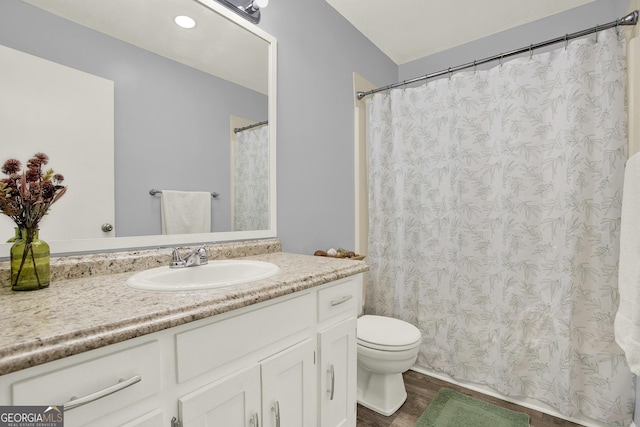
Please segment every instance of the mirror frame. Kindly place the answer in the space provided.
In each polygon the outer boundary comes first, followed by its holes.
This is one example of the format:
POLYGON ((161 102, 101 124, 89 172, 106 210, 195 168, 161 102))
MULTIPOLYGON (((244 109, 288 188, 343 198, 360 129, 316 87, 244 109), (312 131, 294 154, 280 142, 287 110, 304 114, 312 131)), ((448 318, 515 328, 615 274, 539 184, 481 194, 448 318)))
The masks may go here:
MULTIPOLYGON (((277 66, 277 39, 263 30, 229 10, 224 6, 214 0, 194 0, 264 40, 268 43, 268 110, 269 132, 269 211, 270 215, 269 228, 265 230, 237 231, 170 235, 110 237, 91 239, 57 240, 44 240, 49 244, 52 255, 60 255, 77 253, 121 251, 134 249, 218 242, 273 238, 277 236, 276 195, 276 144, 277 66)), ((0 247, 0 258, 8 258, 11 244, 2 243, 0 247)))

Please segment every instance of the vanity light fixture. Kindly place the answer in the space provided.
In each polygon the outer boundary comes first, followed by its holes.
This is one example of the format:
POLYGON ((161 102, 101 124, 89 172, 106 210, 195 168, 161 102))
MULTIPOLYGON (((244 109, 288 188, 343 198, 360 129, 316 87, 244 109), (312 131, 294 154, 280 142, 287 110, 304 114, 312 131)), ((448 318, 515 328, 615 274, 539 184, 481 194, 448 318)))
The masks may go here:
POLYGON ((174 20, 177 25, 182 28, 189 29, 194 28, 196 24, 195 20, 192 18, 188 16, 182 15, 174 17, 174 20))
POLYGON ((265 8, 268 4, 269 0, 215 0, 256 25, 260 20, 260 9, 265 8))

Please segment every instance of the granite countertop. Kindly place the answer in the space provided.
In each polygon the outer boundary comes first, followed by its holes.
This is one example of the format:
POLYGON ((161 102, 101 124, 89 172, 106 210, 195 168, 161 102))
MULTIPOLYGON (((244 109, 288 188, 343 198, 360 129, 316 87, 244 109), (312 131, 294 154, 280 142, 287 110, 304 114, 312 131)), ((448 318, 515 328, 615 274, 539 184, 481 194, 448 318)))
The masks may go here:
POLYGON ((0 316, 3 332, 0 337, 0 376, 5 374, 187 323, 316 286, 366 271, 369 267, 361 261, 276 252, 249 256, 243 258, 270 262, 279 266, 281 271, 273 277, 249 284, 209 290, 186 292, 155 292, 132 289, 125 285, 126 279, 134 273, 130 272, 67 279, 53 280, 49 288, 30 292, 15 292, 6 286, 0 287, 0 300, 3 306, 0 316))

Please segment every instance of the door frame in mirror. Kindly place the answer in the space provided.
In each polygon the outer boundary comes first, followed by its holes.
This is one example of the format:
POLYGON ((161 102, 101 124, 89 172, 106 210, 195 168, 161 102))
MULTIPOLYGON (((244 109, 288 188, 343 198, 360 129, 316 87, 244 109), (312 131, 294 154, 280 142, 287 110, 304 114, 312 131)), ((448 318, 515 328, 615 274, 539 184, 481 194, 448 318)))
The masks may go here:
MULTIPOLYGON (((52 255, 95 252, 105 252, 176 245, 189 245, 201 243, 272 238, 277 236, 276 195, 276 147, 277 63, 277 39, 261 29, 228 9, 214 0, 193 0, 199 3, 229 20, 267 42, 269 51, 268 58, 268 105, 269 141, 269 228, 265 230, 237 231, 173 235, 158 235, 119 237, 109 237, 94 239, 55 240, 49 241, 43 236, 50 246, 52 255)), ((11 245, 2 243, 0 247, 0 258, 8 258, 11 245)))

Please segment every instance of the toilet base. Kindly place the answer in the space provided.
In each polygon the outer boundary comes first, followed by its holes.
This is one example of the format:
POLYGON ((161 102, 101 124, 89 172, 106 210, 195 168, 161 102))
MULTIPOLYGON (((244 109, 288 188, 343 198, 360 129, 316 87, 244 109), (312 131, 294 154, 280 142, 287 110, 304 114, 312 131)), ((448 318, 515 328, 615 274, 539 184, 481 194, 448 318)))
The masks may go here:
POLYGON ((357 402, 361 405, 367 408, 385 416, 389 416, 396 412, 403 404, 406 401, 407 395, 402 375, 401 373, 393 374, 380 374, 369 372, 358 365, 357 380, 358 385, 357 392, 357 402))

